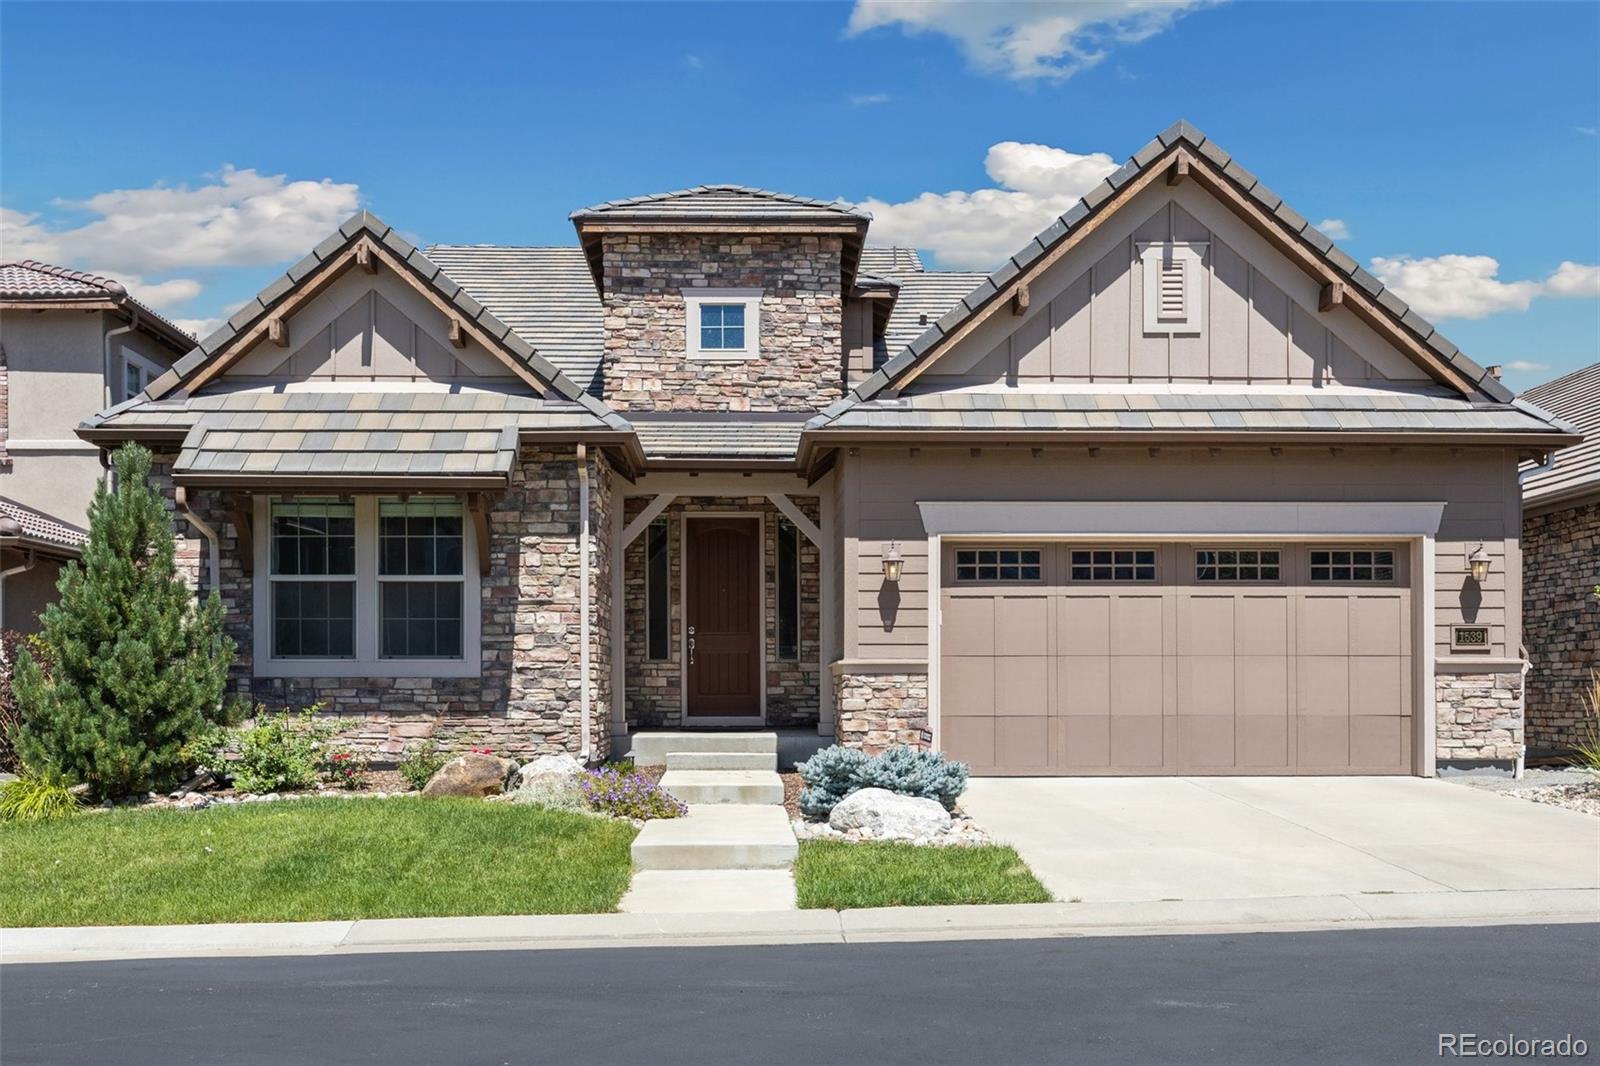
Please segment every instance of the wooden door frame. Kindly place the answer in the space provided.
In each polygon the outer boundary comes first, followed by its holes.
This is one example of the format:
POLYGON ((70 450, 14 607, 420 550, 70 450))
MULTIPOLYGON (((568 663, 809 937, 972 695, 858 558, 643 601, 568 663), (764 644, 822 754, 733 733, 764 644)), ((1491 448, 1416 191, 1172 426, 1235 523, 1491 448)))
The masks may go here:
POLYGON ((690 511, 685 509, 680 512, 679 542, 682 546, 681 579, 679 589, 679 615, 681 619, 679 656, 680 672, 680 729, 744 727, 764 728, 766 722, 767 700, 767 629, 766 618, 767 596, 765 562, 766 536, 766 513, 760 510, 722 510, 690 511), (688 711, 688 629, 687 606, 690 578, 689 522, 704 518, 752 518, 756 520, 757 535, 756 554, 758 599, 757 632, 759 649, 758 664, 758 713, 748 716, 691 716, 688 711))

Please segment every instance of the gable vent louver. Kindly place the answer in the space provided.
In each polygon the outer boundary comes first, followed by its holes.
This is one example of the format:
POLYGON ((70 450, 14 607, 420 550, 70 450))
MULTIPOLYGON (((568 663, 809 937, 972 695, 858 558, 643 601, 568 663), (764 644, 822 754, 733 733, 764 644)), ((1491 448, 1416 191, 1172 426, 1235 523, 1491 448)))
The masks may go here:
POLYGON ((1144 328, 1145 334, 1200 334, 1203 325, 1204 259, 1207 244, 1192 242, 1161 242, 1138 245, 1143 274, 1144 328))

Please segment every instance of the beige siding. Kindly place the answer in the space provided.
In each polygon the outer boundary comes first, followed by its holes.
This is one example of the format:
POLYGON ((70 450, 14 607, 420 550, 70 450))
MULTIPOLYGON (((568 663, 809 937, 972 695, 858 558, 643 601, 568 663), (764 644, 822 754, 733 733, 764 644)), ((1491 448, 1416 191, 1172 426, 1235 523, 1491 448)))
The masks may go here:
POLYGON ((1115 220, 1031 283, 1031 310, 1021 318, 998 314, 929 367, 926 381, 1000 382, 1175 381, 1248 381, 1268 383, 1351 384, 1425 380, 1425 374, 1386 344, 1345 308, 1318 312, 1318 285, 1192 183, 1172 190, 1163 185, 1146 190, 1129 207, 1120 226, 1115 220), (1201 299, 1203 325, 1197 335, 1145 334, 1140 243, 1179 240, 1203 245, 1201 299))
POLYGON ((845 537, 847 658, 923 660, 928 656, 927 541, 916 502, 938 500, 1349 501, 1433 501, 1446 503, 1437 544, 1435 595, 1436 652, 1448 660, 1451 623, 1485 624, 1491 628, 1490 658, 1516 658, 1520 644, 1520 609, 1506 593, 1520 578, 1519 516, 1514 453, 1497 449, 1419 449, 1349 448, 1334 455, 1323 449, 1289 449, 1275 458, 1264 449, 1184 450, 1105 449, 1094 459, 1083 449, 1048 449, 1036 460, 1026 450, 988 449, 975 456, 966 448, 923 448, 915 459, 903 448, 863 448, 857 456, 841 458, 841 524, 845 537), (888 586, 881 576, 881 549, 892 538, 906 561, 898 590, 888 586), (1465 579, 1466 557, 1481 541, 1492 556, 1491 571, 1481 589, 1465 579))

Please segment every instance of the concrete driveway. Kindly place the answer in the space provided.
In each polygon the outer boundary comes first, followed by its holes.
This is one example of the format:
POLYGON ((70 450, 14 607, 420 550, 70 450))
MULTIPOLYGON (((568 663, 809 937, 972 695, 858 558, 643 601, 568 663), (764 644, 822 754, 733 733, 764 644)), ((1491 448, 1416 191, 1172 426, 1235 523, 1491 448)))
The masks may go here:
POLYGON ((1190 900, 1428 892, 1600 888, 1600 818, 1437 780, 1394 778, 985 778, 972 780, 960 805, 1000 841, 1012 844, 1056 897, 1063 901, 1190 900))

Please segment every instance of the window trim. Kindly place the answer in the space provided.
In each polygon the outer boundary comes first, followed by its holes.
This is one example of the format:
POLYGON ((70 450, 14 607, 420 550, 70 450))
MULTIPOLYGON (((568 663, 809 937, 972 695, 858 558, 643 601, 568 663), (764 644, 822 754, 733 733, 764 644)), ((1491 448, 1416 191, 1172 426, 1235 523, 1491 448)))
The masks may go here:
MULTIPOLYGON (((1210 586, 1238 584, 1256 586, 1284 585, 1286 578, 1285 570, 1286 554, 1284 547, 1275 545, 1235 544, 1192 545, 1193 583, 1210 586), (1276 567, 1278 571, 1277 578, 1249 577, 1238 576, 1227 580, 1221 577, 1203 578, 1199 575, 1203 565, 1199 557, 1202 552, 1225 552, 1271 552, 1277 555, 1276 567)), ((1225 565, 1253 565, 1259 574, 1260 566, 1269 565, 1259 561, 1255 564, 1225 564, 1221 563, 1205 564, 1217 567, 1225 565)))
POLYGON ((167 369, 154 361, 123 347, 121 364, 122 368, 121 379, 116 390, 122 394, 120 400, 127 401, 139 393, 127 393, 127 373, 130 367, 137 367, 143 376, 144 384, 138 392, 143 392, 149 385, 163 374, 167 369))
POLYGON ((969 586, 999 585, 1008 586, 1032 586, 1044 584, 1048 573, 1048 555, 1045 545, 1034 543, 964 543, 953 547, 951 555, 951 581, 952 585, 969 586), (1000 577, 988 578, 980 577, 964 578, 960 576, 962 565, 969 565, 981 569, 985 564, 975 559, 971 564, 963 564, 961 558, 963 552, 1002 551, 1008 550, 1034 552, 1039 556, 1037 564, 1022 562, 1020 558, 1016 564, 1002 564, 997 560, 993 565, 997 568, 1003 565, 1029 566, 1038 565, 1040 575, 1035 578, 1004 578, 1000 577))
MULTIPOLYGON (((1127 585, 1152 586, 1159 585, 1162 577, 1161 546, 1157 544, 1076 544, 1067 546, 1065 583, 1076 585, 1127 585), (1148 579, 1140 578, 1093 577, 1079 578, 1073 575, 1074 566, 1073 553, 1081 551, 1130 551, 1135 552, 1146 551, 1151 553, 1152 576, 1148 579)), ((1141 565, 1136 558, 1132 565, 1136 568, 1141 565)), ((1114 561, 1108 565, 1114 570, 1117 565, 1114 561)), ((1091 572, 1096 564, 1090 561, 1091 572)))
POLYGON ((695 288, 682 290, 685 303, 685 330, 686 356, 691 359, 709 362, 746 362, 760 357, 760 306, 763 290, 747 288, 695 288), (743 304, 745 311, 745 346, 741 349, 701 349, 700 310, 706 304, 743 304))
POLYGON ((356 508, 356 536, 355 655, 351 658, 275 658, 272 645, 271 502, 302 498, 298 495, 255 496, 252 580, 253 675, 260 677, 313 678, 476 678, 482 675, 481 623, 482 619, 481 579, 477 555, 477 542, 464 515, 463 558, 462 655, 461 659, 385 659, 380 657, 381 584, 378 573, 378 506, 380 499, 394 494, 346 495, 356 508))

